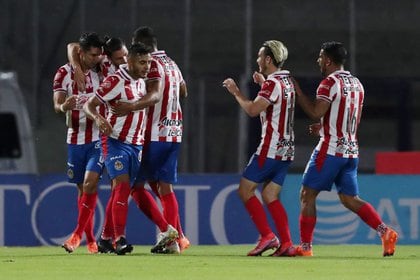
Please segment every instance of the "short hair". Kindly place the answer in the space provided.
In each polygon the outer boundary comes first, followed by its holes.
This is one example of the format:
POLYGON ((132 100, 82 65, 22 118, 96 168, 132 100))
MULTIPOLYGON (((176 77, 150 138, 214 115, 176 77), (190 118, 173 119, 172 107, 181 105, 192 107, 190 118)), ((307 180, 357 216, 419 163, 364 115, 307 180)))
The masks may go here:
POLYGON ((150 47, 145 45, 146 44, 140 43, 136 43, 132 45, 128 48, 128 56, 139 55, 139 56, 143 55, 148 54, 153 50, 150 47))
POLYGON ((98 35, 94 32, 90 32, 90 33, 83 33, 79 39, 79 44, 80 48, 84 51, 88 51, 89 49, 93 47, 98 48, 102 48, 103 46, 103 42, 98 35))
POLYGON ((152 28, 148 26, 144 26, 137 28, 133 33, 132 39, 132 43, 142 43, 150 47, 151 48, 157 48, 157 39, 152 28))
POLYGON ((104 53, 108 56, 111 56, 113 52, 117 51, 123 48, 125 45, 124 41, 122 39, 114 37, 108 38, 110 37, 105 37, 104 49, 104 53))
POLYGON ((274 40, 268 40, 270 41, 265 41, 263 44, 264 49, 264 53, 266 56, 270 56, 274 62, 275 67, 282 67, 285 61, 287 60, 288 56, 288 50, 284 44, 280 41, 274 40))
POLYGON ((348 53, 342 43, 334 41, 329 41, 331 42, 325 42, 321 45, 321 49, 323 50, 324 55, 331 59, 332 62, 338 65, 344 65, 348 56, 348 53))

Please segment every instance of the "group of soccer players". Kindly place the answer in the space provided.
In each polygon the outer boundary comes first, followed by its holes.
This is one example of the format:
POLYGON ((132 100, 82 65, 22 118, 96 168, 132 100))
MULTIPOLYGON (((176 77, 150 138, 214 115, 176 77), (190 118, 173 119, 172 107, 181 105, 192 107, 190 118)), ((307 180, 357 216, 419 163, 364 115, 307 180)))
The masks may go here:
POLYGON ((151 27, 140 27, 133 34, 131 46, 127 48, 122 40, 117 38, 106 38, 105 42, 95 33, 86 33, 81 36, 78 43, 72 43, 68 45, 69 62, 58 69, 54 79, 54 110, 65 114, 67 123, 68 165, 67 173, 69 181, 76 184, 78 188, 78 214, 77 225, 71 236, 62 246, 69 253, 73 252, 80 244, 83 234, 86 234, 87 248, 89 253, 114 253, 121 255, 132 252, 133 248, 128 242, 125 235, 128 207, 128 199, 130 195, 144 214, 154 222, 161 231, 156 244, 151 251, 155 253, 179 253, 188 248, 190 243, 183 233, 178 212, 178 204, 172 185, 177 179, 177 159, 183 132, 180 98, 187 97, 186 84, 176 63, 161 50, 157 50, 157 39, 151 27), (96 241, 93 232, 93 217, 97 199, 97 186, 104 167, 111 180, 111 194, 106 208, 104 225, 100 239, 96 241), (153 196, 144 186, 147 181, 156 195, 160 200, 164 212, 161 212, 153 196))
POLYGON ((228 78, 222 84, 235 98, 238 103, 249 116, 260 116, 262 129, 260 145, 243 172, 239 187, 239 194, 251 218, 260 234, 260 238, 255 248, 249 252, 247 256, 258 256, 270 249, 276 249, 272 256, 290 257, 295 256, 313 256, 312 243, 316 220, 316 197, 322 191, 330 191, 335 183, 339 198, 343 205, 356 214, 381 237, 383 248, 383 256, 393 256, 398 235, 393 229, 384 224, 377 212, 370 204, 359 197, 357 178, 358 156, 359 151, 357 137, 357 132, 361 117, 364 97, 364 90, 360 81, 343 68, 348 53, 341 43, 332 41, 322 44, 317 61, 323 78, 316 92, 316 99, 312 100, 302 93, 298 83, 291 76, 289 71, 283 69, 283 65, 288 57, 288 50, 281 41, 272 40, 264 42, 259 50, 257 60, 259 71, 254 73, 253 78, 262 87, 253 101, 243 95, 233 79, 228 78), (304 172, 300 194, 301 209, 299 219, 301 244, 293 247, 289 229, 287 212, 278 198, 289 166, 294 158, 294 134, 293 129, 295 105, 295 99, 309 117, 316 122, 310 126, 310 133, 319 136, 320 140, 315 148, 304 172), (255 195, 255 191, 259 184, 263 184, 261 197, 274 221, 280 240, 270 227, 262 203, 255 195))
MULTIPOLYGON (((69 181, 77 185, 79 192, 77 225, 71 236, 62 246, 69 254, 79 246, 84 232, 89 253, 115 253, 121 255, 132 252, 133 248, 128 242, 125 234, 129 195, 138 206, 161 230, 156 245, 151 249, 151 253, 179 253, 188 248, 190 243, 183 233, 178 212, 178 203, 171 185, 177 181, 177 158, 182 137, 182 113, 179 99, 187 96, 186 84, 176 63, 157 47, 157 39, 151 27, 140 27, 133 34, 131 46, 127 49, 123 41, 117 38, 108 38, 104 43, 96 33, 83 34, 77 42, 68 45, 69 63, 59 68, 54 80, 54 110, 66 114, 67 121, 68 167, 67 173, 69 181), (106 208, 104 228, 98 242, 93 233, 93 216, 97 198, 97 187, 104 165, 111 180, 111 194, 106 208), (162 203, 163 213, 159 209, 153 196, 145 187, 146 181, 162 203)), ((288 50, 281 41, 271 40, 264 42, 258 52, 257 62, 259 70, 253 74, 253 80, 262 87, 253 101, 243 95, 233 79, 227 79, 222 83, 249 116, 260 116, 262 128, 260 145, 244 170, 239 186, 239 195, 260 235, 257 245, 247 256, 258 256, 270 249, 276 249, 271 256, 313 256, 312 243, 316 220, 316 198, 321 191, 331 191, 334 183, 343 205, 356 214, 382 238, 383 256, 393 256, 398 234, 383 222, 374 208, 359 197, 357 178, 358 152, 357 132, 361 117, 365 90, 360 81, 343 68, 348 53, 342 44, 334 41, 323 43, 317 60, 323 79, 318 87, 315 101, 308 98, 301 90, 298 83, 283 66, 288 57, 288 50), (300 194, 301 210, 299 219, 301 244, 294 247, 290 233, 287 214, 279 196, 287 171, 294 157, 295 146, 293 126, 294 122, 295 100, 315 123, 310 126, 310 133, 321 139, 315 148, 304 172, 300 194), (262 184, 262 199, 274 221, 278 236, 270 227, 262 202, 256 196, 254 191, 262 184)))

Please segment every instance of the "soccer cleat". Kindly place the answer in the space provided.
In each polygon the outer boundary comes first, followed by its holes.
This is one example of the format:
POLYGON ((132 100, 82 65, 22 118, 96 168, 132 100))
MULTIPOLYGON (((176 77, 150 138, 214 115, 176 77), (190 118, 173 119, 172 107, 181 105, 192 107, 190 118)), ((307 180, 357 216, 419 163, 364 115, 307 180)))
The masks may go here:
POLYGON ((81 241, 81 237, 78 235, 74 233, 71 236, 62 246, 68 253, 71 253, 75 251, 79 246, 81 241))
POLYGON ((130 244, 128 244, 125 238, 126 237, 120 237, 120 239, 116 242, 116 246, 115 253, 118 255, 124 255, 127 253, 131 253, 133 250, 133 246, 130 244))
POLYGON ((178 232, 175 228, 170 225, 168 225, 167 231, 159 233, 157 240, 157 242, 151 249, 151 253, 163 253, 165 249, 165 247, 179 237, 178 232))
POLYGON ((99 238, 98 243, 97 241, 98 251, 100 253, 115 253, 115 249, 114 247, 111 239, 105 239, 99 238))
POLYGON ((190 242, 187 237, 183 236, 179 238, 178 239, 178 243, 180 248, 180 252, 182 252, 190 247, 190 242))
POLYGON ((309 248, 304 248, 306 247, 301 245, 295 248, 296 249, 295 256, 312 257, 313 255, 312 248, 310 245, 309 248))
POLYGON ((296 255, 296 249, 293 245, 289 244, 288 244, 284 246, 281 246, 272 254, 269 256, 278 257, 295 257, 296 255))
POLYGON ((397 242, 398 238, 398 233, 390 228, 388 227, 386 231, 382 236, 381 238, 384 251, 383 254, 384 257, 389 256, 393 256, 395 251, 395 246, 397 242))
POLYGON ((272 233, 264 237, 260 237, 260 238, 256 247, 247 254, 249 256, 258 256, 262 255, 262 253, 270 249, 277 249, 280 245, 280 243, 277 237, 272 233))
POLYGON ((172 241, 171 243, 166 246, 165 247, 164 253, 167 254, 180 254, 181 252, 179 244, 177 241, 172 241))
POLYGON ((98 246, 96 242, 94 240, 93 242, 89 242, 87 245, 87 249, 90 254, 94 254, 98 253, 98 246))

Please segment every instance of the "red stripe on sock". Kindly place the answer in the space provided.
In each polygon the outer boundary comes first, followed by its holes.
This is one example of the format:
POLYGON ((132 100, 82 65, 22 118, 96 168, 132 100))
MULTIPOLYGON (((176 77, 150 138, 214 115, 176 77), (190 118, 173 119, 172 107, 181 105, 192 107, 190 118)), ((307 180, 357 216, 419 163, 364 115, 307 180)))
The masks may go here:
POLYGON ((382 221, 379 215, 372 205, 368 203, 366 203, 362 206, 361 206, 357 213, 358 216, 367 224, 373 229, 376 230, 378 227, 382 222, 382 221))
POLYGON ((265 236, 271 233, 272 233, 272 231, 268 223, 267 217, 261 202, 260 201, 256 196, 252 196, 245 204, 245 208, 246 208, 252 220, 256 226, 261 236, 265 236))
POLYGON ((168 223, 163 216, 163 215, 160 211, 158 206, 155 200, 148 190, 143 187, 134 187, 132 190, 131 195, 133 199, 136 203, 139 209, 153 222, 158 226, 161 232, 167 231, 168 223))
POLYGON ((314 230, 315 229, 316 221, 316 216, 306 216, 300 215, 299 219, 300 227, 300 232, 301 242, 304 243, 312 243, 314 230))
POLYGON ((130 187, 129 182, 122 182, 115 186, 115 195, 112 204, 112 216, 114 227, 114 233, 117 241, 121 236, 125 236, 125 231, 128 212, 128 200, 130 193, 130 187))
POLYGON ((177 200, 174 192, 171 192, 171 193, 161 196, 161 198, 163 209, 163 213, 165 218, 168 223, 175 227, 177 226, 178 214, 179 209, 177 200))
POLYGON ((290 243, 290 247, 292 244, 290 232, 287 213, 281 202, 279 200, 275 200, 273 201, 267 205, 267 207, 274 221, 277 230, 279 234, 282 245, 290 243))

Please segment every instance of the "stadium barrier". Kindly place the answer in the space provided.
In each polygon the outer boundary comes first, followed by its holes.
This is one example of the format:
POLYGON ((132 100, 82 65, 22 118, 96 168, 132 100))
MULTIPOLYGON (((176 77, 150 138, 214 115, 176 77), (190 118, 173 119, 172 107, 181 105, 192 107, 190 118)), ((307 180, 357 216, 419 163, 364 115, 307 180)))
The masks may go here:
MULTIPOLYGON (((66 176, 55 174, 37 176, 33 175, 0 175, 0 246, 22 246, 59 245, 70 235, 76 224, 77 207, 76 202, 77 191, 74 185, 67 183, 66 176)), ((258 235, 236 192, 240 176, 236 174, 209 174, 207 175, 180 175, 178 183, 175 187, 181 218, 185 232, 193 244, 243 244, 256 242, 258 235)), ((372 175, 360 175, 359 180, 361 197, 370 202, 378 211, 386 223, 392 225, 400 234, 399 244, 419 244, 420 176, 372 175)), ((314 242, 320 244, 380 244, 380 240, 374 231, 367 226, 355 215, 342 207, 334 191, 330 193, 325 192, 321 194, 317 203, 318 215, 316 230, 314 236, 314 242)), ((134 244, 154 244, 157 232, 156 228, 137 208, 134 202, 130 202, 127 229, 127 239, 134 244)), ((299 203, 300 175, 288 175, 281 194, 281 199, 288 211, 290 228, 294 242, 299 242, 299 203)), ((102 179, 99 186, 98 202, 95 217, 95 230, 97 237, 103 224, 104 211, 110 192, 109 180, 102 179)))

